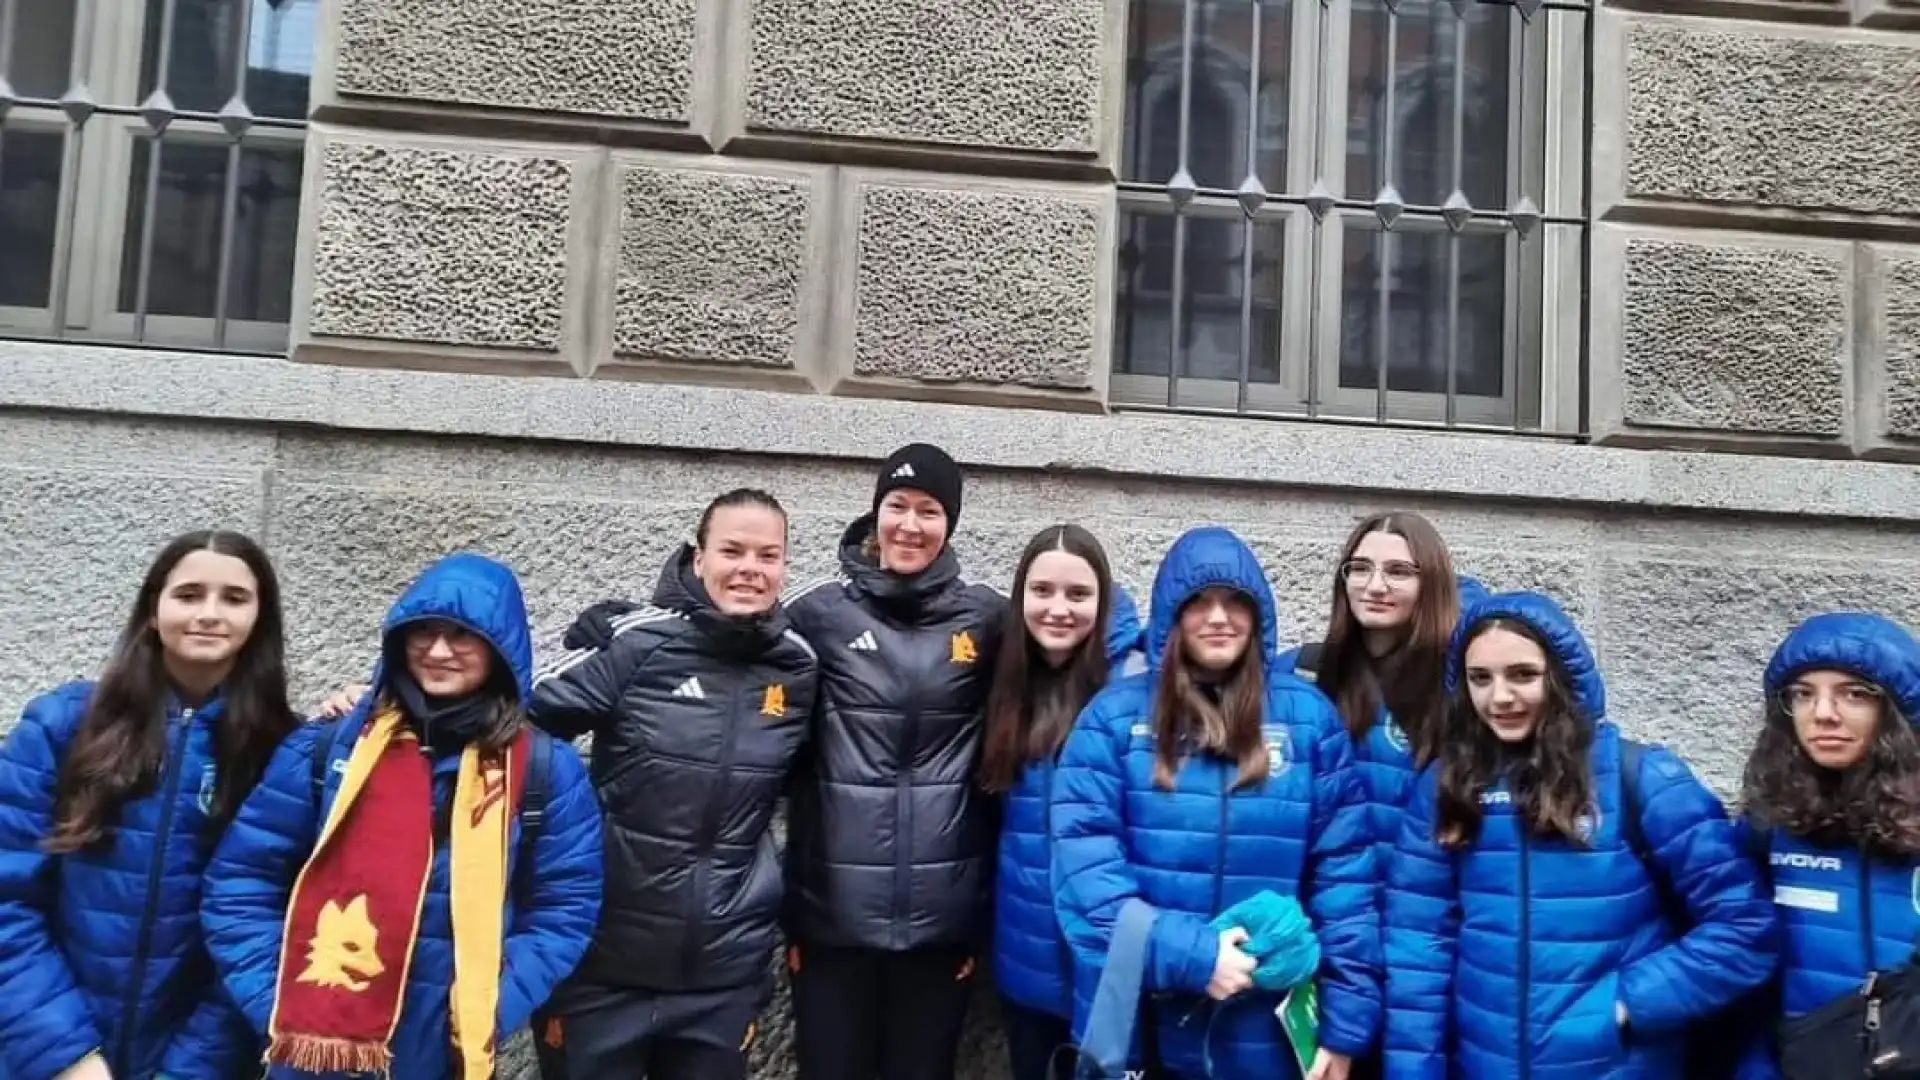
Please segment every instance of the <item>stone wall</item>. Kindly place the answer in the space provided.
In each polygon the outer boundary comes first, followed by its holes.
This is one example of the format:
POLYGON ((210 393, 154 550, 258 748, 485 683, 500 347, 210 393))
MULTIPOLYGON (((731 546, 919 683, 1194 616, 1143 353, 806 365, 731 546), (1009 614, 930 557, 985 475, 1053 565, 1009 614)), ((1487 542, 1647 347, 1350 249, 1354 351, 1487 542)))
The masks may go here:
POLYGON ((1920 158, 1920 9, 1908 3, 1706 3, 1675 5, 1692 16, 1603 11, 1596 16, 1593 177, 1596 218, 1592 266, 1593 431, 1607 441, 1920 460, 1920 338, 1920 186, 1913 163, 1920 158))

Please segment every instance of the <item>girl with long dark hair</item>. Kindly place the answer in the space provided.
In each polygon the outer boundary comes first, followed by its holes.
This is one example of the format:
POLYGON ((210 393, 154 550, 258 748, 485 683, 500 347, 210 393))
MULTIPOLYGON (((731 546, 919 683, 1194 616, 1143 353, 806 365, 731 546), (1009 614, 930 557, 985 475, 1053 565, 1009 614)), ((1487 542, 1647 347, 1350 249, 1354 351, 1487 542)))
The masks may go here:
POLYGON ((524 713, 532 676, 530 636, 520 584, 507 566, 464 552, 430 566, 397 601, 387 617, 369 694, 343 719, 306 725, 289 737, 221 843, 207 872, 202 917, 210 950, 232 998, 267 1044, 268 1076, 277 1078, 377 1073, 416 1080, 492 1077, 497 1043, 523 1026, 580 959, 594 931, 602 884, 601 814, 574 749, 531 728, 524 713))
POLYGON ((987 792, 1006 796, 996 880, 993 968, 1000 992, 1013 1080, 1051 1080, 1056 1051, 1071 1045, 1072 962, 1058 923, 1051 877, 1052 781, 1055 763, 1080 711, 1110 679, 1145 664, 1139 649, 1141 629, 1132 599, 1114 583, 1106 554, 1096 538, 1081 526, 1065 524, 1046 527, 1033 537, 1017 564, 1004 636, 987 713, 987 727, 980 779, 987 792))
POLYGON ((1529 1077, 1533 1080, 1686 1080, 1688 1028, 1721 1012, 1768 977, 1776 954, 1777 928, 1758 879, 1721 804, 1670 751, 1629 743, 1606 718, 1605 689, 1593 655, 1577 628, 1552 600, 1535 593, 1488 596, 1470 606, 1453 638, 1447 677, 1455 690, 1437 760, 1421 773, 1404 816, 1386 897, 1387 1022, 1383 1061, 1388 1080, 1529 1077))
POLYGON ((1750 849, 1768 865, 1784 933, 1777 999, 1753 1027, 1752 1049, 1739 1074, 1744 1080, 1780 1077, 1779 1053, 1820 1048, 1793 1046, 1794 1022, 1860 992, 1872 974, 1894 972, 1910 961, 1920 929, 1920 742, 1913 725, 1920 716, 1920 645, 1900 626, 1877 614, 1846 612, 1818 615, 1800 624, 1780 643, 1764 674, 1766 701, 1762 730, 1746 767, 1742 799, 1750 849), (1775 1024, 1784 1023, 1781 1042, 1774 1039, 1775 1024))
POLYGON ((1321 962, 1304 977, 1318 980, 1320 1049, 1305 1071, 1310 1080, 1345 1080, 1351 1059, 1373 1045, 1380 1020, 1378 914, 1365 811, 1349 738, 1327 700, 1304 681, 1270 668, 1277 630, 1274 599, 1261 565, 1242 541, 1224 528, 1190 530, 1174 544, 1155 577, 1147 637, 1148 673, 1111 684, 1092 700, 1068 738, 1053 785, 1054 868, 1059 918, 1075 958, 1075 1032, 1089 1054, 1088 1032, 1131 1020, 1096 1009, 1096 988, 1117 954, 1145 957, 1113 1000, 1127 1013, 1148 1002, 1137 1023, 1146 1036, 1126 1057, 1178 1077, 1249 1080, 1300 1075, 1274 1010, 1283 1001, 1279 988, 1259 988, 1247 926, 1214 927, 1213 921, 1268 894, 1297 900, 1312 920, 1321 962), (1147 941, 1130 941, 1130 911, 1152 912, 1147 941))
POLYGON ((10 1080, 143 1080, 163 1074, 176 1080, 235 1080, 257 1059, 257 1042, 215 977, 200 930, 201 876, 211 850, 296 720, 287 703, 280 589, 269 559, 251 539, 233 532, 197 531, 175 538, 159 552, 144 577, 114 651, 97 683, 73 683, 34 700, 0 751, 0 1073, 10 1080))
POLYGON ((822 707, 793 789, 787 858, 787 924, 799 1080, 938 1080, 952 1076, 972 987, 972 971, 990 916, 997 807, 974 783, 983 735, 982 719, 1007 602, 996 591, 962 580, 950 540, 961 513, 962 476, 951 457, 936 447, 916 443, 896 451, 881 465, 870 512, 848 527, 841 542, 841 577, 799 588, 787 601, 788 617, 820 656, 822 707))

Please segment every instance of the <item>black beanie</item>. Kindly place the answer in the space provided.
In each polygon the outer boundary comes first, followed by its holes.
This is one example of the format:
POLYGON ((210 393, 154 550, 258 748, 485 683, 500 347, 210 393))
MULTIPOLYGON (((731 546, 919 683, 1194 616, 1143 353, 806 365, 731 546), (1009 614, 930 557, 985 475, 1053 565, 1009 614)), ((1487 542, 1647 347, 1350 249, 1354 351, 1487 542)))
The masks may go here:
POLYGON ((917 489, 933 497, 943 508, 947 517, 949 534, 955 528, 961 510, 962 494, 962 476, 958 466, 946 452, 929 444, 916 443, 898 449, 887 457, 881 467, 873 499, 873 507, 876 511, 888 493, 898 489, 917 489))

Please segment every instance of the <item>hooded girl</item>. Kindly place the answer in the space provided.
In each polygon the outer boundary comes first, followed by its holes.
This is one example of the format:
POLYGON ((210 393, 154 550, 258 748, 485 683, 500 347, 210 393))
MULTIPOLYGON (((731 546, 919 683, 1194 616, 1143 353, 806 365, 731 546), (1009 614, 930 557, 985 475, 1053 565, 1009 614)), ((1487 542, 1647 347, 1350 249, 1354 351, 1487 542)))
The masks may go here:
POLYGON ((310 725, 287 740, 220 847, 207 874, 203 919, 211 952, 233 999, 268 1042, 269 1077, 374 1073, 421 1080, 491 1077, 497 1040, 520 1029, 583 955, 595 927, 602 879, 600 814, 581 762, 571 748, 529 728, 524 714, 533 664, 521 586, 507 567, 478 555, 458 553, 429 568, 396 603, 385 623, 371 694, 339 722, 310 725), (531 785, 545 794, 540 828, 521 811, 531 785))

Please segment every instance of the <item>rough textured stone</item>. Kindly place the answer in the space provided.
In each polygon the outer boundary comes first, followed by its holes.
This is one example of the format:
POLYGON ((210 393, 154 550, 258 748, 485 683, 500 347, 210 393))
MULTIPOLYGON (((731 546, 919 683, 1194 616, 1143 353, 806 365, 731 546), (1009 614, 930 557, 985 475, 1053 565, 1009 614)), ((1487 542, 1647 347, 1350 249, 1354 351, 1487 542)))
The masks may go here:
POLYGON ((809 264, 815 260, 808 242, 817 193, 807 178, 793 174, 761 175, 635 165, 622 172, 618 253, 614 276, 613 348, 616 356, 790 367, 795 363, 809 264))
POLYGON ((1901 215, 1920 215, 1920 183, 1915 183, 1913 163, 1920 158, 1920 47, 1890 38, 1829 31, 1753 26, 1699 29, 1697 23, 1634 18, 1626 28, 1625 191, 1634 198, 1901 215))
POLYGON ((751 21, 744 120, 752 130, 1081 154, 1097 152, 1102 109, 1107 0, 1063 0, 1042 4, 997 0, 966 3, 935 0, 752 0, 742 5, 751 21))
POLYGON ((1614 504, 1647 512, 1670 509, 1716 513, 1800 515, 1816 504, 1832 516, 1904 524, 1920 504, 1920 470, 1899 464, 1617 448, 1556 441, 1300 423, 1126 412, 1109 415, 756 391, 704 386, 319 366, 267 359, 0 340, 0 408, 334 428, 344 433, 430 433, 566 444, 595 443, 612 453, 639 446, 704 453, 794 455, 833 461, 876 461, 903 443, 931 440, 975 466, 1041 472, 1122 474, 1195 480, 1209 485, 1242 484, 1424 493, 1470 500, 1507 498, 1540 507, 1614 504))
POLYGON ((1822 249, 1698 244, 1636 238, 1627 243, 1620 375, 1625 419, 1633 425, 1739 432, 1838 435, 1844 431, 1846 408, 1844 375, 1849 337, 1851 267, 1845 256, 1822 249))
POLYGON ((1920 254, 1883 258, 1879 263, 1881 359, 1879 378, 1882 436, 1920 441, 1920 254))
POLYGON ((692 106, 696 0, 528 0, 509 4, 480 0, 340 0, 334 31, 337 37, 335 88, 339 94, 676 122, 687 122, 692 106))
POLYGON ((1102 206, 1090 199, 1004 190, 946 190, 871 182, 860 191, 852 360, 856 375, 1076 389, 1089 388, 1109 358, 1100 346, 1108 313, 1102 299, 1107 266, 1102 206))
POLYGON ((562 157, 440 149, 331 139, 325 145, 318 188, 306 196, 317 201, 311 241, 313 256, 309 332, 321 336, 551 351, 560 348, 567 311, 568 241, 576 161, 562 157))

